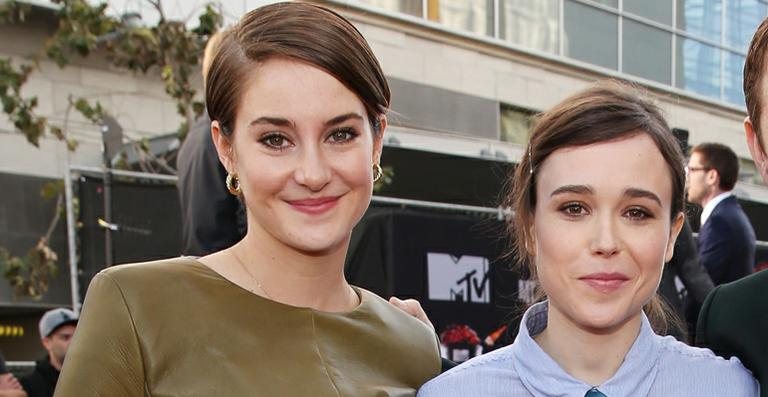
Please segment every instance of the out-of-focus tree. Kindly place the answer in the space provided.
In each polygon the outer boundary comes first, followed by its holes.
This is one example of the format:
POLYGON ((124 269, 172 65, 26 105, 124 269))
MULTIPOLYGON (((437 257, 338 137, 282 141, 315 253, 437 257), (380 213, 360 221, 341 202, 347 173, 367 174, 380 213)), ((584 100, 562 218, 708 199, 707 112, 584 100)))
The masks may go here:
MULTIPOLYGON (((52 0, 56 8, 58 27, 36 56, 20 62, 7 58, 0 58, 0 101, 3 111, 18 132, 24 135, 29 143, 38 147, 41 139, 47 134, 65 142, 69 150, 76 151, 77 141, 68 137, 67 124, 70 109, 74 109, 92 123, 99 124, 109 111, 98 102, 82 98, 70 98, 67 116, 61 126, 36 113, 38 102, 37 96, 23 96, 24 85, 32 74, 40 71, 41 60, 50 60, 63 69, 82 59, 96 56, 103 58, 113 67, 133 73, 158 74, 162 79, 166 93, 176 102, 178 113, 183 120, 177 131, 183 141, 191 123, 204 112, 204 104, 197 100, 191 77, 197 68, 198 60, 209 37, 221 27, 222 17, 213 4, 207 4, 199 17, 196 28, 188 28, 187 21, 173 20, 166 18, 161 0, 145 0, 159 16, 158 21, 153 27, 131 22, 137 19, 130 16, 119 18, 107 14, 107 3, 94 4, 85 0, 52 0)), ((54 183, 43 188, 42 197, 56 200, 54 216, 46 232, 24 257, 13 256, 7 249, 0 247, 0 268, 18 296, 28 296, 40 299, 47 291, 50 278, 56 273, 58 255, 47 245, 63 210, 63 183, 54 183)), ((0 24, 25 23, 34 9, 27 2, 7 1, 0 5, 0 24)), ((144 140, 134 144, 146 153, 147 146, 144 140)))

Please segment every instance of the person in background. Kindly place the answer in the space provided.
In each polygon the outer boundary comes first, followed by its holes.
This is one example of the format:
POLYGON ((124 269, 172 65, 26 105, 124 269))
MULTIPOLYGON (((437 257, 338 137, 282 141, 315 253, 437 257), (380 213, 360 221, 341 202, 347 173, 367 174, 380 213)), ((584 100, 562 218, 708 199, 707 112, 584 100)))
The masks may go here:
POLYGON ((412 396, 421 385, 439 372, 441 365, 437 340, 431 328, 371 292, 351 286, 344 277, 344 263, 352 230, 370 204, 374 181, 381 177, 380 161, 391 93, 379 63, 362 35, 349 21, 325 7, 302 2, 274 3, 251 11, 225 33, 207 74, 206 103, 218 156, 227 171, 225 182, 229 192, 244 202, 248 225, 245 237, 230 248, 200 258, 186 257, 111 267, 96 275, 88 289, 79 326, 56 389, 56 397, 177 395, 214 396, 412 396))
MULTIPOLYGON (((759 381, 762 397, 768 397, 768 300, 765 295, 768 290, 768 271, 763 270, 734 282, 719 286, 709 295, 700 312, 697 330, 697 344, 712 349, 716 354, 726 357, 737 356, 759 381)), ((768 182, 768 156, 766 149, 768 138, 765 131, 768 124, 768 61, 768 19, 764 19, 757 29, 749 48, 744 68, 744 90, 748 115, 744 123, 747 144, 756 166, 763 180, 768 182)))
MULTIPOLYGON (((220 162, 212 140, 210 128, 211 122, 207 112, 192 125, 179 151, 177 159, 178 181, 182 223, 182 255, 201 256, 207 255, 229 247, 241 240, 245 233, 244 209, 237 197, 228 193, 225 183, 227 171, 220 162)), ((209 37, 202 60, 203 85, 205 86, 206 75, 224 33, 218 32, 209 37)))
POLYGON ((735 153, 727 146, 717 143, 703 143, 693 147, 686 170, 688 201, 702 207, 701 222, 698 239, 698 251, 701 262, 707 270, 715 286, 736 280, 751 273, 754 267, 756 239, 752 225, 732 192, 738 178, 739 162, 735 153))
POLYGON ((30 373, 20 378, 20 382, 29 397, 49 397, 53 396, 62 366, 78 322, 78 316, 74 311, 63 308, 46 311, 39 322, 39 330, 42 344, 47 352, 46 356, 36 362, 35 369, 30 373))
POLYGON ((27 393, 23 389, 17 378, 7 369, 4 357, 0 353, 0 397, 27 397, 27 393))
POLYGON ((683 223, 685 177, 683 156, 659 108, 632 89, 617 83, 603 83, 576 94, 539 116, 532 129, 526 153, 507 183, 512 189, 506 200, 516 214, 507 228, 520 260, 538 282, 547 299, 531 306, 524 315, 514 344, 465 362, 430 381, 417 394, 422 397, 442 396, 576 396, 602 397, 635 396, 757 396, 757 382, 735 357, 726 361, 708 350, 692 347, 669 337, 659 336, 666 329, 666 316, 656 294, 664 263, 672 258, 675 241, 683 223))

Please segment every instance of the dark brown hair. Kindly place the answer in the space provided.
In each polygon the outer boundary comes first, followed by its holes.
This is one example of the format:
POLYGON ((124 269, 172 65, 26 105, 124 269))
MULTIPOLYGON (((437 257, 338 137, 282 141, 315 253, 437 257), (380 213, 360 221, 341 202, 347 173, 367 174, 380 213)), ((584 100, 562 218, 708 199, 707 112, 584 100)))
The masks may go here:
MULTIPOLYGON (((556 150, 630 138, 639 134, 645 134, 652 138, 664 158, 671 175, 672 191, 670 220, 674 220, 683 211, 685 178, 683 156, 679 145, 662 115, 661 110, 649 100, 644 98, 637 89, 624 83, 610 81, 597 84, 566 99, 538 116, 531 131, 529 143, 522 160, 511 173, 507 182, 509 189, 505 196, 505 204, 513 209, 514 215, 508 225, 507 232, 514 241, 513 250, 520 264, 526 265, 529 273, 535 278, 536 274, 530 247, 533 243, 532 223, 537 201, 535 186, 538 167, 556 150)), ((657 296, 645 308, 656 332, 664 333, 671 320, 667 310, 662 309, 663 304, 657 296)))
POLYGON ((765 150, 763 139, 761 133, 760 119, 761 115, 762 91, 762 82, 765 69, 765 60, 768 55, 768 17, 761 22, 754 35, 749 48, 745 62, 743 74, 744 75, 743 86, 747 111, 750 118, 761 147, 765 150))
POLYGON ((318 68, 333 76, 358 96, 365 108, 375 135, 380 132, 380 117, 385 114, 389 106, 391 94, 388 84, 377 60, 361 33, 347 20, 329 9, 311 4, 287 2, 268 5, 249 12, 233 27, 227 31, 214 58, 207 76, 206 103, 210 118, 219 122, 225 135, 230 135, 234 129, 235 118, 244 85, 250 72, 269 59, 278 57, 302 62, 318 68))
POLYGON ((737 155, 727 146, 717 143, 703 143, 696 146, 692 149, 692 153, 697 153, 701 154, 702 164, 705 168, 717 170, 719 177, 719 189, 725 191, 729 191, 733 189, 738 179, 739 167, 739 161, 737 155))

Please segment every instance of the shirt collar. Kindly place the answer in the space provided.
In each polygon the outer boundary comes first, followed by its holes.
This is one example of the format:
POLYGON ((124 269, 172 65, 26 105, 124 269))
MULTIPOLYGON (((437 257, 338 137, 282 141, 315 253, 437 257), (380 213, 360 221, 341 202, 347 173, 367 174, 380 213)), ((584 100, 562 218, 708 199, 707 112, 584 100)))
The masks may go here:
POLYGON ((624 361, 615 375, 601 385, 591 385, 575 378, 563 370, 531 337, 546 329, 548 317, 548 300, 531 306, 525 313, 521 322, 519 332, 512 347, 513 364, 522 382, 531 394, 537 397, 544 396, 583 397, 588 390, 595 386, 607 396, 619 396, 630 395, 643 396, 647 395, 656 376, 661 350, 660 339, 653 331, 645 314, 642 314, 641 328, 637 338, 625 357, 624 361))
POLYGON ((717 205, 725 199, 733 195, 731 191, 727 191, 716 196, 711 200, 703 207, 700 219, 701 220, 700 224, 703 225, 707 220, 717 205))

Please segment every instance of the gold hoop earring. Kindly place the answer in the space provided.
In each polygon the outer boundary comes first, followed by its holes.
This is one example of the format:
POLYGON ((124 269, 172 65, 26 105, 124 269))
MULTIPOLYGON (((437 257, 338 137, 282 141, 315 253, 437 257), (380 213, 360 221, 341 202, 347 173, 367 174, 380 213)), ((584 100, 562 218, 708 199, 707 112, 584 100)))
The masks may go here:
POLYGON ((239 180, 236 174, 232 173, 228 173, 225 182, 227 188, 230 193, 235 196, 240 196, 242 192, 239 180))
POLYGON ((383 173, 383 171, 381 167, 378 163, 374 164, 373 165, 373 181, 376 182, 382 177, 383 173))

